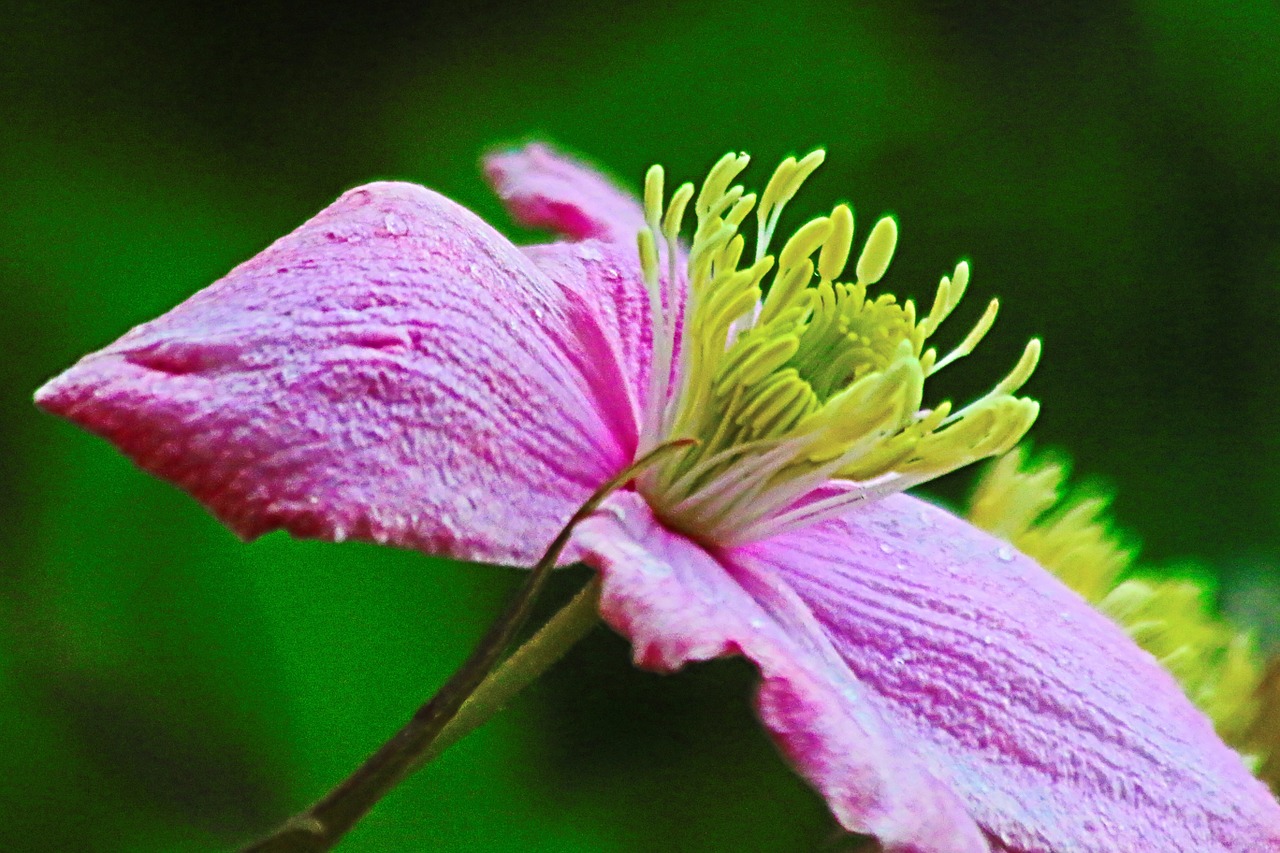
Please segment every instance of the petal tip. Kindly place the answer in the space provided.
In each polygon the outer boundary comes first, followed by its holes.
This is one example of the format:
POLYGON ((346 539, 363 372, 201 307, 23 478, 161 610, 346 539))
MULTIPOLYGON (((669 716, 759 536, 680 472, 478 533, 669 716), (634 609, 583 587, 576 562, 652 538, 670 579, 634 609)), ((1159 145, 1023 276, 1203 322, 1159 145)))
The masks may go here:
POLYGON ((33 402, 37 408, 49 414, 65 418, 84 426, 90 426, 77 413, 86 401, 91 400, 96 394, 102 383, 92 368, 86 369, 85 363, 94 357, 90 356, 78 363, 49 379, 33 393, 33 402))
POLYGON ((33 401, 36 407, 51 414, 60 414, 61 382, 61 374, 48 380, 33 393, 33 401))
POLYGON ((614 241, 632 240, 644 225, 643 214, 638 201, 600 171, 581 160, 539 142, 530 142, 518 147, 498 149, 482 157, 482 170, 487 180, 517 222, 528 227, 551 230, 572 240, 599 239, 614 241))

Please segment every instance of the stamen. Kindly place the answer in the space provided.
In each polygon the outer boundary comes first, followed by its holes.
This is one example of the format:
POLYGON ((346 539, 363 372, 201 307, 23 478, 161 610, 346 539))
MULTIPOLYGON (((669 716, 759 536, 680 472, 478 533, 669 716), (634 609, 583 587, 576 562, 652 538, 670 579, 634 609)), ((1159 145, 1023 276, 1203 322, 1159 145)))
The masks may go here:
POLYGON ((806 260, 784 272, 779 273, 770 289, 759 318, 759 325, 768 325, 774 323, 785 311, 797 307, 799 298, 806 293, 814 272, 812 261, 806 260))
POLYGON ((657 231, 657 224, 661 217, 663 200, 664 170, 660 165, 654 164, 646 174, 644 192, 644 200, 645 218, 651 229, 657 231))
POLYGON ((819 149, 812 152, 797 163, 794 157, 788 157, 780 165, 767 185, 758 210, 758 230, 756 256, 757 261, 766 254, 784 206, 793 198, 807 178, 821 165, 825 158, 825 150, 819 149))
POLYGON ((865 285, 873 284, 879 281, 887 270, 895 249, 897 240, 897 223, 890 217, 884 217, 875 224, 856 266, 857 283, 865 285))
POLYGON ((943 277, 940 282, 929 316, 921 322, 920 329, 923 337, 927 338, 931 336, 959 303, 967 287, 970 271, 969 264, 965 261, 961 261, 956 266, 953 278, 943 277))
POLYGON ((668 395, 667 386, 675 344, 678 304, 678 271, 681 254, 679 236, 685 211, 694 191, 693 184, 686 182, 677 190, 668 207, 663 226, 663 234, 668 257, 668 283, 663 302, 664 306, 662 327, 664 334, 661 356, 656 366, 661 370, 664 386, 657 400, 661 405, 661 411, 665 411, 668 395))
POLYGON ((843 271, 850 252, 854 230, 854 219, 852 211, 847 205, 837 205, 829 218, 833 229, 823 246, 819 257, 818 270, 823 281, 835 281, 843 271))
POLYGON ((669 243, 674 244, 678 239, 685 211, 695 189, 691 183, 682 184, 673 197, 668 207, 663 225, 662 232, 669 243))
POLYGON ((1041 341, 1037 338, 1033 338, 1026 344, 1023 353, 1018 362, 1008 376, 997 385, 988 396, 995 396, 1012 394, 1021 389, 1033 373, 1038 363, 1041 353, 1041 341))
POLYGON ((749 162, 749 156, 745 154, 737 155, 727 152, 712 169, 704 183, 702 190, 699 194, 696 209, 700 219, 708 215, 714 206, 721 201, 729 184, 745 169, 749 162))
POLYGON ((643 476, 638 485, 658 514, 670 525, 707 541, 732 542, 817 520, 1013 447, 1039 411, 1034 401, 1012 397, 1035 367, 1040 344, 1033 340, 1010 375, 985 396, 953 414, 949 403, 921 409, 925 377, 972 351, 993 324, 998 304, 993 301, 961 344, 940 360, 926 341, 954 309, 968 284, 969 266, 961 261, 950 278, 943 276, 928 316, 917 320, 915 303, 867 293, 885 274, 896 247, 897 223, 887 216, 875 224, 856 263, 856 282, 837 282, 849 259, 854 233, 853 211, 843 204, 799 227, 775 257, 767 251, 782 210, 826 156, 818 150, 801 159, 786 158, 758 197, 733 183, 749 163, 746 155, 730 153, 718 160, 699 191, 685 183, 663 210, 663 172, 654 168, 646 178, 645 214, 648 227, 638 241, 653 314, 654 354, 641 445, 647 449, 672 436, 697 438, 698 448, 643 476), (672 369, 675 294, 662 292, 658 234, 667 248, 667 285, 685 287, 684 333, 674 373, 672 369), (791 509, 804 495, 833 477, 856 482, 841 498, 791 509), (681 282, 675 263, 684 213, 692 200, 696 220, 681 282), (739 228, 753 209, 758 220, 754 261, 741 269, 747 246, 739 228))
POLYGON ((832 231, 832 224, 830 218, 820 217, 809 221, 788 240, 778 257, 779 270, 784 272, 796 266, 799 261, 807 259, 826 242, 832 231))
POLYGON ((960 358, 969 355, 974 350, 994 324, 999 308, 999 299, 992 299, 983 315, 960 345, 931 367, 929 374, 939 371, 960 358))

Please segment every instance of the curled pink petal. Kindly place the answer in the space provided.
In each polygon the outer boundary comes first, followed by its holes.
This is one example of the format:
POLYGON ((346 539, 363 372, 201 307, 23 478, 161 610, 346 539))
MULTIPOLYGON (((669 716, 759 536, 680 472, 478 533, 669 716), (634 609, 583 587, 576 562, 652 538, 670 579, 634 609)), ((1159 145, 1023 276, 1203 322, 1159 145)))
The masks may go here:
MULTIPOLYGON (((649 297, 640 267, 638 252, 633 246, 596 240, 528 246, 525 252, 549 278, 580 295, 582 303, 593 318, 591 324, 607 337, 605 344, 615 363, 624 368, 617 391, 639 406, 648 383, 653 328, 649 297)), ((685 293, 682 285, 675 292, 675 334, 671 380, 673 387, 677 373, 685 306, 685 293)), ((671 296, 663 276, 664 299, 671 296)))
POLYGON ((636 235, 644 226, 643 210, 633 195, 620 189, 598 171, 566 155, 559 153, 540 143, 531 143, 522 148, 494 153, 485 157, 483 164, 487 178, 514 218, 527 227, 547 229, 574 240, 597 239, 622 243, 634 249, 636 235))
POLYGON ((414 184, 380 183, 353 190, 295 231, 175 309, 86 358, 37 392, 37 403, 111 440, 142 467, 187 489, 237 532, 248 538, 279 527, 305 537, 371 539, 469 559, 530 562, 583 499, 634 455, 636 428, 631 410, 599 394, 616 394, 617 376, 626 371, 595 345, 603 333, 592 328, 598 317, 577 291, 549 280, 522 252, 464 208, 414 184))
POLYGON ((642 406, 641 390, 647 387, 652 346, 652 329, 649 300, 639 265, 638 254, 634 248, 596 240, 572 243, 558 243, 526 247, 525 252, 544 275, 575 295, 586 317, 579 323, 584 341, 591 338, 590 357, 608 363, 603 367, 597 367, 595 373, 603 375, 603 369, 619 369, 606 380, 610 387, 600 389, 600 396, 613 398, 609 408, 616 410, 626 406, 632 413, 631 423, 638 423, 642 406))
POLYGON ((892 497, 815 527, 714 554, 660 526, 633 495, 617 497, 578 539, 583 556, 605 575, 602 614, 635 645, 637 664, 664 669, 721 654, 742 653, 758 665, 764 678, 758 702, 762 719, 799 771, 821 792, 845 827, 874 834, 891 850, 945 851, 986 849, 974 827, 989 835, 996 848, 1017 851, 1280 851, 1280 806, 1218 737, 1168 674, 1115 626, 1032 561, 944 511, 908 496, 892 497))

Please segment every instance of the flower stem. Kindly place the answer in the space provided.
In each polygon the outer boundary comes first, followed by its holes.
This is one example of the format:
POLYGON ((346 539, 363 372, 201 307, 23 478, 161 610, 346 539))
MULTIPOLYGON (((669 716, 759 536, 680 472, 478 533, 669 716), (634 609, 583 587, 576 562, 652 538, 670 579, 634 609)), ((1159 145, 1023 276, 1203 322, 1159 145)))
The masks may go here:
POLYGON ((553 665, 573 646, 599 624, 600 579, 596 577, 589 582, 535 634, 508 657, 470 696, 420 759, 419 765, 427 764, 492 717, 509 701, 553 665))
POLYGON ((545 670, 595 623, 582 614, 594 611, 600 589, 594 581, 497 671, 493 672, 503 653, 524 624, 578 523, 591 515, 608 495, 634 478, 637 473, 658 460, 693 444, 688 439, 661 444, 601 486, 572 516, 531 571, 524 585, 462 666, 415 716, 351 775, 309 809, 293 817, 267 837, 244 848, 242 853, 314 853, 332 848, 386 793, 461 737, 488 719, 503 703, 545 670))

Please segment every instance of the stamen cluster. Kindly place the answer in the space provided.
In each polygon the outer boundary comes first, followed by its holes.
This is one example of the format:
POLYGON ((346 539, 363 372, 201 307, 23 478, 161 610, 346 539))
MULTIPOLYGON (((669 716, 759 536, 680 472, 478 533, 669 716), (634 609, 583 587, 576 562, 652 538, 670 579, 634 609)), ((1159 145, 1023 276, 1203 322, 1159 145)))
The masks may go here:
POLYGON ((753 540, 816 522, 855 503, 901 490, 1014 446, 1037 416, 1036 402, 1013 396, 1034 370, 1041 346, 1032 339, 1013 371, 989 393, 955 413, 948 402, 922 410, 924 378, 972 351, 993 324, 999 304, 994 300, 960 346, 942 358, 925 343, 960 301, 969 280, 969 264, 960 262, 951 277, 943 277, 928 315, 917 319, 914 302, 867 294, 886 272, 897 242, 897 224, 888 216, 876 222, 856 263, 854 281, 840 281, 852 248, 854 216, 846 204, 801 226, 774 255, 769 248, 783 208, 825 158, 821 150, 800 159, 784 159, 759 198, 733 183, 750 161, 746 155, 727 154, 713 168, 695 198, 692 183, 680 186, 663 209, 663 169, 653 166, 644 184, 647 228, 639 234, 639 248, 653 316, 654 350, 640 452, 673 438, 697 438, 698 447, 646 474, 639 486, 664 521, 703 540, 723 544, 753 540), (753 258, 746 263, 742 225, 754 210, 757 223, 753 258), (691 201, 696 224, 686 260, 682 262, 681 229, 691 201), (814 488, 833 478, 848 486, 829 498, 803 501, 814 488), (684 281, 683 335, 676 337, 681 277, 684 281))

